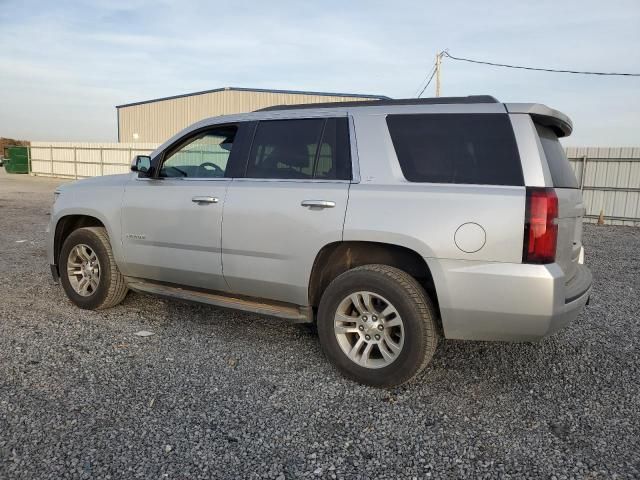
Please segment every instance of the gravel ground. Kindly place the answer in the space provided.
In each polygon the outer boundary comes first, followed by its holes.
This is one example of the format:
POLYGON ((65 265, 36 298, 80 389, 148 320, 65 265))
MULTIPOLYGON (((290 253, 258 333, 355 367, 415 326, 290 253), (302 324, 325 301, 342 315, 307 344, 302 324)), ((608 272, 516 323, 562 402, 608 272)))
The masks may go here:
POLYGON ((310 329, 256 316, 130 294, 122 305, 105 312, 86 312, 73 307, 50 277, 45 256, 44 231, 54 188, 60 181, 0 174, 0 463, 0 478, 422 478, 435 477, 638 478, 640 474, 640 347, 640 228, 585 226, 585 243, 595 282, 591 303, 572 326, 539 344, 513 344, 449 341, 441 343, 433 363, 416 384, 390 391, 367 388, 341 378, 322 357, 316 336, 310 329), (155 333, 143 339, 133 334, 144 329, 155 333))

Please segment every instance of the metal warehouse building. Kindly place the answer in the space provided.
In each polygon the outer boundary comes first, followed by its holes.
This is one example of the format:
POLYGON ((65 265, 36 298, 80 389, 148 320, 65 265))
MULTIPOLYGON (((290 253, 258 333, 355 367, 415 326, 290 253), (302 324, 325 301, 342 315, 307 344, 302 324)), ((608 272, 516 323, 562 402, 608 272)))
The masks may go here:
POLYGON ((190 124, 208 117, 229 114, 248 112, 275 105, 385 99, 389 97, 374 95, 331 93, 227 87, 187 94, 121 105, 117 106, 118 124, 118 142, 127 142, 161 143, 190 124))

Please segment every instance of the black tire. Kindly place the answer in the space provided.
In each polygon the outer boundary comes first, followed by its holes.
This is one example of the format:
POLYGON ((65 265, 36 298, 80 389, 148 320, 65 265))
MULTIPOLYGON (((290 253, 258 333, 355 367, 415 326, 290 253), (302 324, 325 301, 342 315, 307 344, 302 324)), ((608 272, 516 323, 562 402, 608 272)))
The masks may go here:
POLYGON ((331 363, 347 377, 365 385, 387 388, 398 386, 409 382, 419 375, 432 358, 438 343, 438 331, 436 319, 436 312, 430 299, 419 283, 404 271, 385 265, 365 265, 345 272, 332 281, 323 294, 318 310, 318 332, 322 349, 331 363), (388 365, 380 368, 366 368, 352 361, 341 348, 334 331, 334 317, 339 306, 346 297, 358 291, 367 291, 381 296, 391 302, 401 317, 404 325, 404 345, 395 360, 388 365))
POLYGON ((67 237, 62 246, 58 263, 61 283, 67 296, 74 304, 83 309, 95 310, 113 307, 123 301, 127 294, 128 290, 126 283, 116 264, 106 230, 102 227, 86 227, 75 230, 67 237), (96 289, 87 296, 83 296, 76 292, 72 286, 67 273, 67 261, 71 252, 76 246, 82 244, 87 245, 96 255, 100 265, 100 278, 96 289))

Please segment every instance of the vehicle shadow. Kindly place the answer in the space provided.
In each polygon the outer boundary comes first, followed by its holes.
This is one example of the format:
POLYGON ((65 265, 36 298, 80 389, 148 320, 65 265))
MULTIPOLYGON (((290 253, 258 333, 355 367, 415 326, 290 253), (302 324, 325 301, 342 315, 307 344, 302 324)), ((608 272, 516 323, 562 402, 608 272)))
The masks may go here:
MULTIPOLYGON (((517 383, 530 383, 532 378, 540 379, 551 378, 564 370, 574 353, 574 346, 566 344, 566 335, 559 334, 535 343, 478 342, 441 339, 437 350, 425 373, 428 382, 462 380, 476 382, 510 379, 517 383)), ((310 356, 316 355, 318 361, 324 361, 320 349, 316 326, 312 324, 291 324, 285 320, 210 306, 167 300, 160 300, 150 296, 135 294, 128 297, 123 307, 132 302, 139 304, 144 297, 144 303, 160 302, 163 329, 185 329, 205 335, 212 334, 235 343, 249 343, 259 338, 263 349, 285 349, 294 353, 298 360, 308 363, 310 356)), ((154 305, 144 309, 147 316, 153 318, 154 305)))

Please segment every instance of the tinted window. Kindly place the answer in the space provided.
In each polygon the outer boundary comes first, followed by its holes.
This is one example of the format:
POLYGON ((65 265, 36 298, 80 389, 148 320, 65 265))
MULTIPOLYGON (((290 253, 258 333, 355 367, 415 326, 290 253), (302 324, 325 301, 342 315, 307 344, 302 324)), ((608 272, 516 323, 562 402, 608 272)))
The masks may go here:
POLYGON ((538 125, 536 126, 551 175, 554 187, 563 188, 578 188, 577 179, 566 156, 565 150, 560 143, 556 134, 550 128, 538 125))
POLYGON ((237 130, 236 126, 224 126, 199 133, 168 153, 163 162, 160 172, 160 177, 199 178, 219 178, 224 177, 228 161, 237 130))
POLYGON ((351 180, 351 162, 349 136, 348 121, 346 117, 338 118, 327 119, 325 126, 316 164, 314 178, 317 179, 330 179, 351 180))
POLYGON ((258 123, 249 156, 246 178, 285 179, 349 179, 351 174, 347 123, 346 119, 311 119, 262 121, 258 123))
POLYGON ((403 173, 406 179, 413 182, 508 185, 524 185, 523 176, 517 148, 511 124, 506 114, 419 114, 417 115, 388 115, 387 122, 395 150, 403 173))

